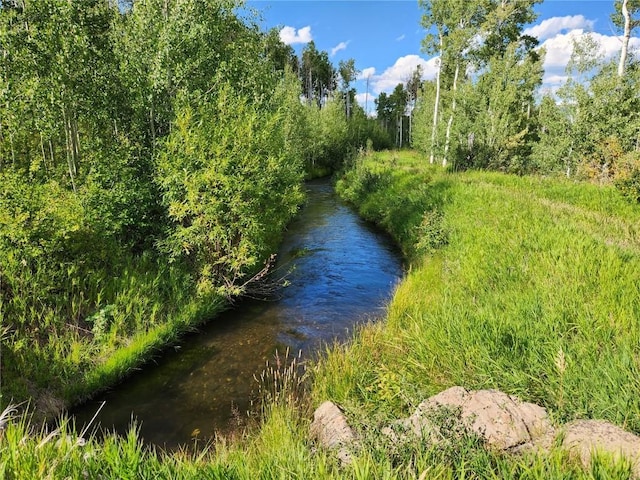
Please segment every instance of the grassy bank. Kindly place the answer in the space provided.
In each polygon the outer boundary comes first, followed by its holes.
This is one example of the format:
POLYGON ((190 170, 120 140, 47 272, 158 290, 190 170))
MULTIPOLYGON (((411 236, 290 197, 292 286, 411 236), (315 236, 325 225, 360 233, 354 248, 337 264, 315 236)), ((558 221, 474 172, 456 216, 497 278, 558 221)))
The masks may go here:
POLYGON ((0 301, 0 323, 3 327, 1 403, 5 405, 30 400, 38 418, 55 416, 61 409, 84 399, 118 382, 134 368, 142 365, 160 350, 220 311, 225 305, 224 297, 218 295, 196 296, 188 272, 179 265, 167 265, 149 255, 134 257, 121 252, 123 256, 113 260, 108 267, 85 267, 80 273, 71 266, 54 293, 40 288, 39 280, 34 278, 29 296, 13 296, 7 304, 0 301), (70 293, 64 302, 58 299, 66 292, 70 293))
POLYGON ((379 341, 384 348, 365 383, 385 385, 370 394, 355 394, 355 387, 343 382, 325 383, 328 396, 370 406, 372 411, 389 408, 381 397, 390 397, 396 414, 412 407, 415 401, 455 384, 471 388, 498 388, 547 407, 558 422, 578 418, 603 418, 640 433, 639 363, 640 311, 640 209, 625 202, 615 190, 568 181, 485 173, 448 174, 424 168, 420 159, 408 155, 396 161, 382 156, 365 160, 337 184, 340 193, 358 205, 363 214, 390 230, 413 260, 413 267, 390 306, 388 321, 379 341), (360 179, 374 178, 368 185, 360 179))
POLYGON ((29 436, 25 424, 11 425, 0 438, 0 475, 9 478, 41 478, 40 472, 51 472, 51 477, 164 478, 628 478, 628 467, 600 459, 587 471, 565 453, 554 449, 550 455, 505 456, 485 448, 477 438, 466 434, 438 449, 417 443, 394 453, 379 431, 393 419, 410 414, 421 400, 454 384, 470 388, 496 388, 546 406, 555 423, 577 418, 603 418, 640 434, 640 400, 637 395, 640 341, 640 210, 624 201, 615 190, 561 180, 474 172, 450 173, 428 166, 424 159, 410 152, 374 154, 360 159, 338 182, 338 193, 358 207, 363 215, 388 230, 399 243, 411 264, 407 277, 397 289, 385 322, 360 329, 350 345, 332 348, 324 361, 309 370, 313 381, 311 395, 302 401, 295 395, 273 394, 265 409, 265 420, 246 436, 217 444, 204 454, 166 456, 141 448, 133 435, 126 440, 80 443, 63 431, 48 440, 44 434, 29 436), (323 452, 312 450, 307 438, 311 410, 326 398, 341 404, 364 441, 352 464, 343 468, 323 452))

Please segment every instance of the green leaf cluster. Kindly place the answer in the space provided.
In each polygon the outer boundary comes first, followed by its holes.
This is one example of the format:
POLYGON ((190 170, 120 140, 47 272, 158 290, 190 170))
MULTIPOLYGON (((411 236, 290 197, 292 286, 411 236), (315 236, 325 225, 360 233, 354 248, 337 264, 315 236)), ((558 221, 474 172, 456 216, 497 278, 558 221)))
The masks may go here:
POLYGON ((172 132, 169 136, 159 157, 157 177, 172 224, 162 245, 172 259, 184 259, 194 266, 199 291, 205 293, 216 289, 227 296, 241 294, 243 279, 260 265, 267 252, 271 251, 285 226, 302 200, 302 162, 286 146, 284 127, 286 116, 284 109, 249 101, 238 94, 228 82, 224 82, 208 99, 194 106, 187 104, 180 109, 172 132))

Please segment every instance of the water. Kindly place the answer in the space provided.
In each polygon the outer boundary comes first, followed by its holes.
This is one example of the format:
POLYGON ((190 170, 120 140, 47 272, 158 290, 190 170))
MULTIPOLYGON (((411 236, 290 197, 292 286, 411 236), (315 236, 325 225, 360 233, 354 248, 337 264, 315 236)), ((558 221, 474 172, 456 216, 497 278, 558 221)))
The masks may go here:
POLYGON ((327 180, 308 182, 308 203, 289 227, 279 253, 276 268, 283 271, 293 268, 289 276, 290 285, 281 291, 277 300, 267 302, 247 301, 215 318, 197 333, 185 337, 182 342, 122 384, 72 412, 78 425, 89 422, 102 402, 106 402, 97 419, 103 429, 126 433, 133 419, 137 420, 143 441, 169 449, 191 444, 194 438, 207 439, 218 433, 228 433, 246 416, 252 395, 258 386, 253 376, 259 376, 267 360, 272 361, 276 351, 302 352, 304 357, 309 358, 321 351, 324 345, 349 339, 355 325, 381 317, 385 305, 402 273, 401 256, 387 237, 364 222, 337 198, 327 180))

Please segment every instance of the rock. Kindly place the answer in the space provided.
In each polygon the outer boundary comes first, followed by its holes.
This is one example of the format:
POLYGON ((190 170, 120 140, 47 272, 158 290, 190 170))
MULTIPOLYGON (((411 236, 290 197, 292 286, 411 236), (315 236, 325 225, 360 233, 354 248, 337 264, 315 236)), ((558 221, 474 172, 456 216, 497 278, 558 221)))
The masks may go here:
POLYGON ((626 457, 631 462, 635 478, 640 477, 640 437, 624 430, 608 422, 600 420, 578 420, 567 424, 563 427, 564 437, 562 447, 579 455, 582 462, 586 467, 590 466, 593 453, 597 451, 608 454, 616 458, 626 457))
POLYGON ((453 387, 422 402, 412 416, 395 424, 385 432, 394 431, 396 435, 403 427, 421 437, 428 433, 433 441, 435 435, 441 428, 434 419, 439 409, 446 408, 459 413, 459 420, 493 447, 504 450, 533 446, 540 440, 549 438, 553 429, 545 409, 537 405, 525 402, 496 390, 468 391, 461 387, 453 387))
POLYGON ((337 450, 337 456, 343 465, 351 463, 351 452, 357 442, 357 438, 351 427, 350 427, 344 414, 337 405, 330 401, 326 401, 318 407, 314 413, 314 418, 310 428, 310 435, 312 439, 316 440, 321 447, 328 449, 337 450))

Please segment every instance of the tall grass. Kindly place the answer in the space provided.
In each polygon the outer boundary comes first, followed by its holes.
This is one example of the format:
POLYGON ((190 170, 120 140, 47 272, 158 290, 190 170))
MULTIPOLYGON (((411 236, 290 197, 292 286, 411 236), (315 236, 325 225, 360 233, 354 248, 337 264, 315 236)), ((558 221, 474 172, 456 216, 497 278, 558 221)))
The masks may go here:
MULTIPOLYGON (((360 205, 371 218, 396 231, 395 236, 414 243, 402 244, 406 251, 415 250, 415 238, 402 234, 416 228, 418 223, 396 225, 388 220, 389 205, 396 204, 398 189, 413 184, 411 208, 442 208, 442 228, 449 244, 426 256, 416 257, 410 273, 390 304, 388 323, 378 342, 385 346, 372 379, 389 385, 376 395, 389 395, 386 390, 415 391, 415 400, 457 383, 469 388, 498 388, 546 406, 558 422, 578 418, 603 418, 640 433, 639 361, 640 345, 640 210, 624 201, 615 190, 570 182, 475 172, 453 174, 432 170, 409 157, 392 170, 389 184, 366 193, 360 205), (412 168, 433 176, 421 197, 412 168)), ((388 167, 392 159, 371 158, 339 182, 339 191, 347 198, 353 198, 353 178, 388 167)), ((370 401, 373 411, 384 403, 370 401)), ((329 379, 325 388, 333 390, 329 379)))
POLYGON ((93 268, 90 272, 69 271, 64 284, 58 286, 59 290, 69 292, 66 302, 50 299, 37 290, 23 295, 12 295, 0 308, 0 326, 2 330, 2 382, 0 392, 0 405, 35 398, 36 416, 43 417, 59 414, 60 408, 77 402, 119 381, 135 367, 145 362, 155 353, 223 308, 223 299, 215 295, 195 296, 192 282, 186 269, 177 264, 167 265, 147 254, 137 257, 125 254, 102 269, 93 268))

